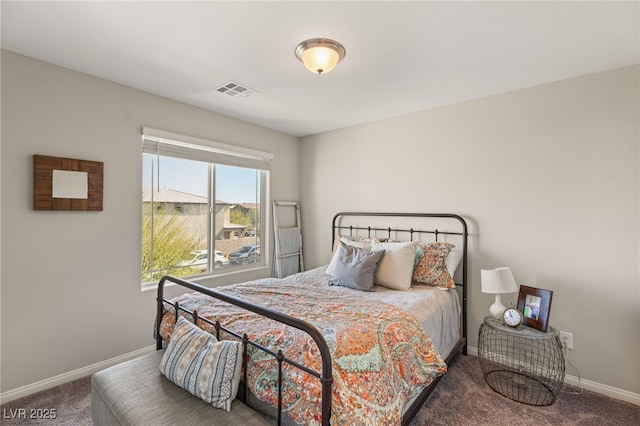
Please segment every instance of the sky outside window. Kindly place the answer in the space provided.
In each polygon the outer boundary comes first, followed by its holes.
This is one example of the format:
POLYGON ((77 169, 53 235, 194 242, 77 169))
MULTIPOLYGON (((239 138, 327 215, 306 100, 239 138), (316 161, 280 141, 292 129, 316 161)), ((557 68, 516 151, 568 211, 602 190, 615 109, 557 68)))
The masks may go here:
MULTIPOLYGON (((169 157, 143 154, 143 187, 147 188, 152 186, 151 175, 152 161, 156 161, 155 171, 157 177, 159 168, 160 181, 153 183, 155 187, 171 189, 204 197, 208 196, 208 163, 169 157)), ((257 192, 259 188, 257 177, 261 173, 256 170, 220 165, 216 165, 216 200, 232 203, 255 203, 258 199, 257 192)))

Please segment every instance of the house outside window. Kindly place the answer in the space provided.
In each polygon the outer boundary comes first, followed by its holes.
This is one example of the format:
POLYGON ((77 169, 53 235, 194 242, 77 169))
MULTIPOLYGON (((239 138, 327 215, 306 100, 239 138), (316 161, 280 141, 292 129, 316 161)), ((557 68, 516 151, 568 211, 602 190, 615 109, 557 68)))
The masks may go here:
POLYGON ((266 240, 259 230, 264 229, 265 212, 269 202, 267 194, 269 169, 271 154, 170 133, 145 127, 143 131, 142 240, 142 257, 141 280, 143 285, 156 284, 163 275, 186 277, 236 272, 268 264, 265 252, 266 240))

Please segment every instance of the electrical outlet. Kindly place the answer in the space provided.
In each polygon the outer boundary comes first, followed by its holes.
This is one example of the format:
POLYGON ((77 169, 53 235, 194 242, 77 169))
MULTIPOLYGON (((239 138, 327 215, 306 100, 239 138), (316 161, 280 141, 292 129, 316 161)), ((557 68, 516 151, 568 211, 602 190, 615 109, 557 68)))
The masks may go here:
POLYGON ((573 334, 568 332, 562 331, 560 331, 560 339, 561 341, 567 349, 572 350, 573 348, 573 334))

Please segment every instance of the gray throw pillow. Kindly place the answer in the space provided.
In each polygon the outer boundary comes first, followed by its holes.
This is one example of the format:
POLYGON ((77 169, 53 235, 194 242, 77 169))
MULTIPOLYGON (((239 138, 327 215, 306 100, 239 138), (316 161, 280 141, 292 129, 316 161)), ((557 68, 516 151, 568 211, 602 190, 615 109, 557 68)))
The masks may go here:
POLYGON ((374 291, 374 279, 377 266, 384 253, 384 250, 373 252, 361 248, 349 246, 341 242, 338 248, 336 267, 329 280, 329 284, 346 287, 362 291, 374 291))

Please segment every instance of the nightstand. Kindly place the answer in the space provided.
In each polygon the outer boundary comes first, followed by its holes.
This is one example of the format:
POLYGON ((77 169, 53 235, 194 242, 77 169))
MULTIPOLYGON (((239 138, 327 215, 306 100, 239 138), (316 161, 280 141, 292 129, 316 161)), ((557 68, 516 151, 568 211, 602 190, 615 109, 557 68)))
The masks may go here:
POLYGON ((561 344, 558 333, 554 328, 549 327, 546 333, 529 327, 513 328, 506 325, 502 320, 487 316, 479 329, 478 356, 486 382, 494 390, 504 396, 516 401, 531 405, 551 405, 555 400, 563 385, 565 370, 565 363, 561 344))

